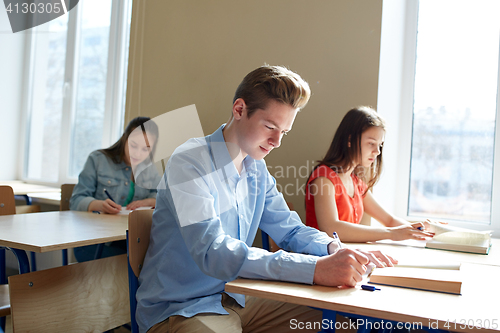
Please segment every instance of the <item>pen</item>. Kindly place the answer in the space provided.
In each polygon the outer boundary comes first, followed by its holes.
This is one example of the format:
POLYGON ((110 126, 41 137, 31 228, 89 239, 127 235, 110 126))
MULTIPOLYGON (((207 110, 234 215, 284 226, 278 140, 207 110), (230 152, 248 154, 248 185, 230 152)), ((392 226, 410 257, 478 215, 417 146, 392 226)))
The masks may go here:
POLYGON ((116 203, 115 200, 114 200, 106 189, 104 189, 105 194, 107 195, 109 199, 116 203))
POLYGON ((340 250, 341 248, 342 250, 342 244, 339 237, 338 236, 336 232, 333 232, 333 237, 335 240, 340 250))
POLYGON ((364 290, 370 291, 381 290, 380 288, 376 288, 375 286, 365 285, 361 285, 361 288, 364 290))

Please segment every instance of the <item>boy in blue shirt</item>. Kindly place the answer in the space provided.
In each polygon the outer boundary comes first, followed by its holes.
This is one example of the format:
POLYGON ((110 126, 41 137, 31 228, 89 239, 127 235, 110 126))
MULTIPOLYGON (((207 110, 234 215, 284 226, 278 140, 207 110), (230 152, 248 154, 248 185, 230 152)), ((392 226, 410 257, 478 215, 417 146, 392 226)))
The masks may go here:
POLYGON ((177 148, 169 160, 162 180, 159 185, 149 246, 139 280, 137 318, 141 332, 230 332, 253 331, 286 332, 290 330, 290 320, 294 319, 298 322, 321 322, 321 312, 308 307, 223 292, 225 283, 239 277, 285 281, 332 286, 356 286, 370 261, 379 266, 392 265, 391 259, 379 252, 369 253, 340 248, 339 244, 326 234, 305 226, 296 213, 289 210, 281 193, 277 191, 275 180, 269 173, 263 159, 271 150, 280 146, 283 135, 290 131, 297 112, 307 104, 310 96, 310 87, 299 75, 283 67, 266 65, 254 70, 245 77, 236 91, 230 120, 212 134, 202 138, 191 139, 177 148), (283 250, 273 253, 251 246, 259 227, 273 238, 283 250))

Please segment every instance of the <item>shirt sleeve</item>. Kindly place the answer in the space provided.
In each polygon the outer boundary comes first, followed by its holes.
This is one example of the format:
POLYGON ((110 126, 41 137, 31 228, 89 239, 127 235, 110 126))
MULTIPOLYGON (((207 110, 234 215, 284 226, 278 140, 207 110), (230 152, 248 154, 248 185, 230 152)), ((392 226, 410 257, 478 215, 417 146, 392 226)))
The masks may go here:
POLYGON ((95 200, 94 196, 96 192, 97 188, 97 170, 98 166, 91 153, 88 158, 81 173, 80 173, 78 181, 74 188, 73 193, 70 199, 70 209, 78 211, 87 211, 90 203, 95 200))
POLYGON ((275 179, 268 172, 267 176, 266 197, 266 202, 260 228, 273 238, 277 245, 286 250, 301 253, 305 253, 317 256, 328 255, 327 245, 333 240, 327 234, 311 227, 305 226, 298 215, 295 211, 290 211, 281 193, 277 190, 275 179))
MULTIPOLYGON (((306 283, 312 283, 317 256, 281 251, 274 253, 258 248, 250 247, 243 241, 229 236, 224 230, 223 225, 229 223, 237 223, 237 221, 221 221, 221 217, 229 216, 218 210, 224 210, 225 197, 230 195, 218 181, 221 170, 211 170, 210 166, 202 164, 204 159, 186 159, 185 155, 181 154, 172 156, 167 167, 167 181, 168 185, 167 198, 172 209, 188 251, 197 265, 205 274, 224 281, 230 281, 239 276, 248 278, 277 280, 306 283)), ((318 233, 307 227, 301 226, 295 221, 294 226, 289 226, 284 234, 287 238, 287 244, 296 249, 309 249, 316 254, 323 255, 327 254, 327 246, 326 242, 310 247, 306 244, 318 233), (298 239, 304 237, 303 241, 298 239)), ((281 211, 281 206, 286 204, 280 195, 270 189, 267 194, 266 205, 276 206, 274 210, 280 209, 279 214, 270 209, 264 218, 276 219, 272 227, 267 228, 275 233, 275 229, 287 222, 278 223, 280 219, 289 220, 292 213, 281 211)), ((275 188, 275 184, 269 186, 275 188)), ((296 220, 300 221, 297 215, 296 220)))

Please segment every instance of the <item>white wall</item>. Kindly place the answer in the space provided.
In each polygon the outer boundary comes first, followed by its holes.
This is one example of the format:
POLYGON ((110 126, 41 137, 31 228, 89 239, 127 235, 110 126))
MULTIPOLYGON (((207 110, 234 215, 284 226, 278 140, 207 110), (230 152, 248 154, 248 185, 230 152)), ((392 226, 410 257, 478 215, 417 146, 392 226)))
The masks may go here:
POLYGON ((24 32, 12 33, 9 21, 5 7, 1 4, 0 9, 0 108, 0 142, 2 142, 2 155, 0 161, 0 180, 10 180, 18 178, 21 176, 18 166, 19 153, 21 149, 18 145, 20 138, 20 128, 22 104, 22 87, 24 71, 24 60, 26 33, 24 32))
POLYGON ((312 94, 310 102, 298 115, 291 132, 283 141, 282 146, 267 157, 266 162, 288 202, 292 203, 299 214, 305 218, 304 190, 308 175, 316 161, 323 157, 343 116, 349 109, 358 105, 376 106, 379 69, 380 35, 382 0, 261 0, 245 1, 223 0, 214 1, 180 0, 158 1, 134 0, 132 18, 125 123, 138 115, 154 117, 187 105, 195 104, 205 135, 212 132, 229 118, 234 92, 245 74, 265 63, 289 66, 311 84, 312 94))

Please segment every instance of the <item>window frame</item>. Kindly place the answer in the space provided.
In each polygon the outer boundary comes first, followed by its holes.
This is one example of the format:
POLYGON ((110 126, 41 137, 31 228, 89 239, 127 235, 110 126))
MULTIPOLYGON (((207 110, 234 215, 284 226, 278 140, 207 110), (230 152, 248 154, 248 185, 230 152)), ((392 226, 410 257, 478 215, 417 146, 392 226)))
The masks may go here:
MULTIPOLYGON (((33 81, 35 61, 34 57, 36 32, 27 35, 26 46, 25 65, 26 71, 24 77, 26 96, 23 107, 21 138, 20 146, 23 150, 20 155, 21 179, 26 182, 50 186, 59 186, 65 183, 76 183, 78 179, 68 176, 71 151, 71 131, 74 126, 78 72, 78 64, 80 35, 81 9, 79 4, 67 13, 68 21, 65 68, 63 92, 61 127, 58 182, 50 182, 28 177, 29 148, 31 123, 32 98, 34 86, 33 81)), ((106 82, 106 96, 101 147, 108 147, 119 138, 123 129, 125 109, 125 99, 128 63, 128 42, 130 34, 130 21, 132 0, 112 0, 107 63, 108 68, 106 82)))
MULTIPOLYGON (((384 169, 380 182, 374 187, 374 194, 379 202, 391 213, 399 217, 412 221, 419 221, 424 219, 408 215, 411 151, 412 136, 414 83, 416 64, 416 52, 418 13, 418 0, 407 0, 399 2, 394 0, 384 0, 383 5, 378 103, 377 109, 388 122, 388 126, 384 148, 384 169), (401 29, 402 33, 398 36, 394 33, 395 29, 401 29)), ((493 237, 500 237, 500 206, 493 204, 500 200, 500 72, 500 52, 498 59, 496 121, 494 145, 493 177, 491 219, 491 224, 453 220, 445 220, 451 225, 478 230, 493 230, 493 237)))

